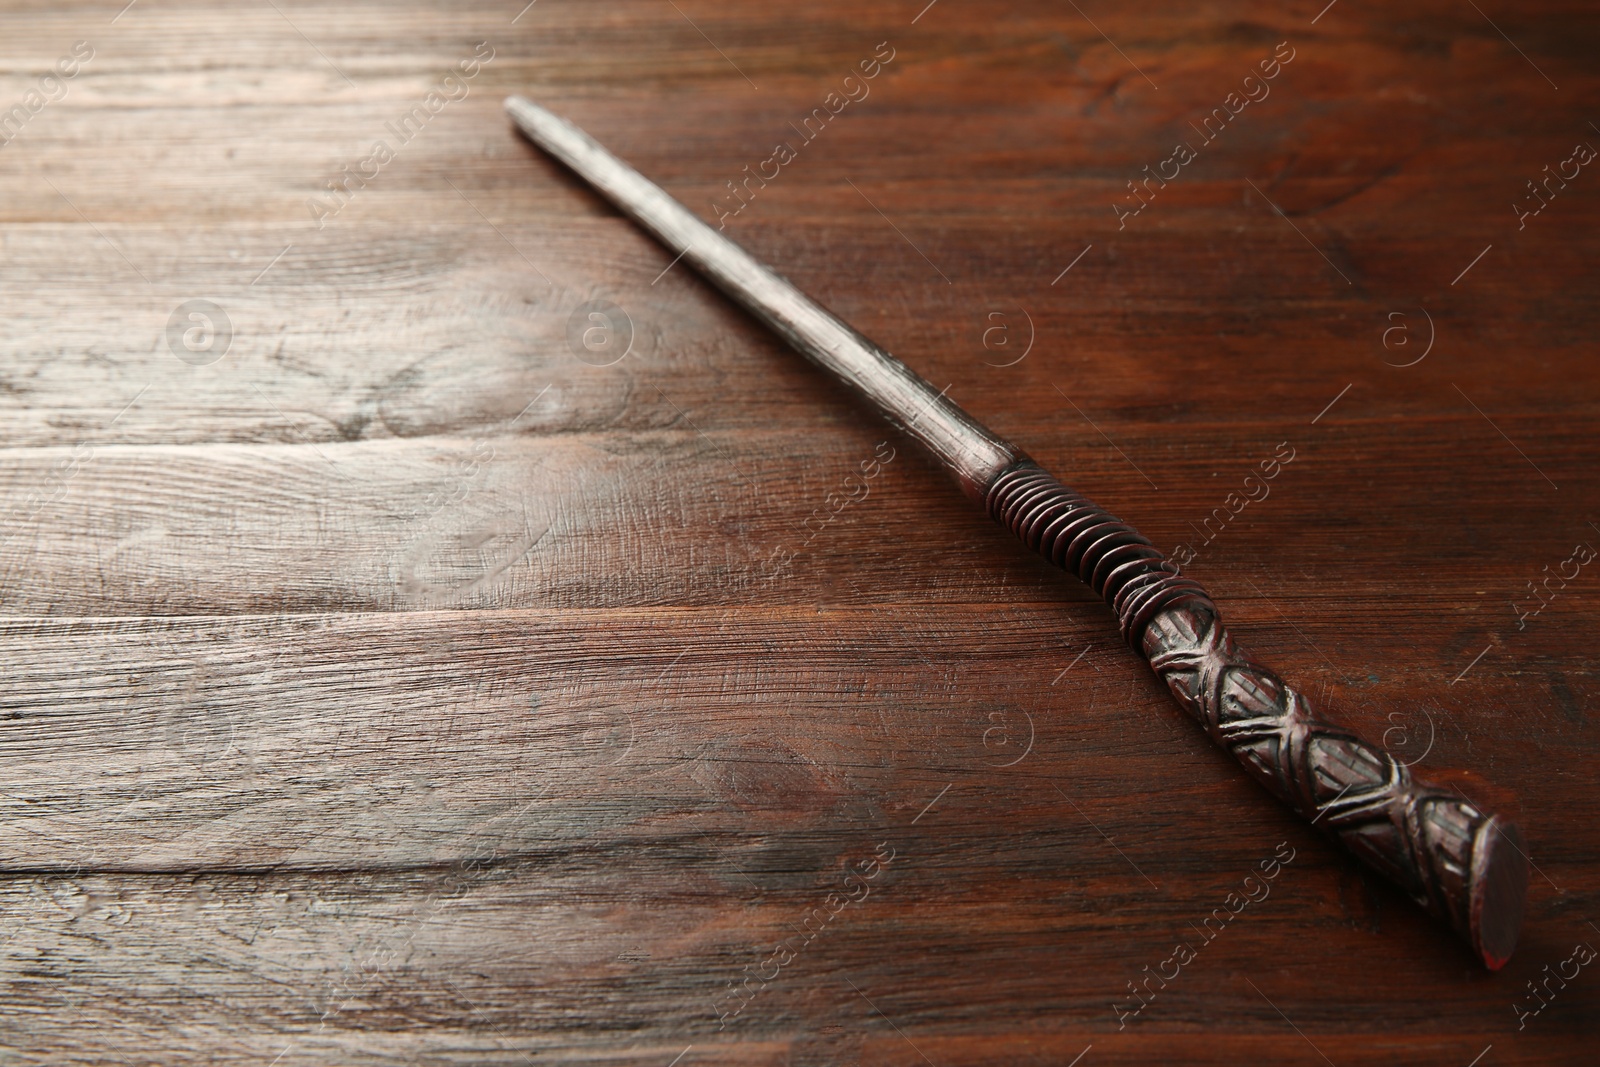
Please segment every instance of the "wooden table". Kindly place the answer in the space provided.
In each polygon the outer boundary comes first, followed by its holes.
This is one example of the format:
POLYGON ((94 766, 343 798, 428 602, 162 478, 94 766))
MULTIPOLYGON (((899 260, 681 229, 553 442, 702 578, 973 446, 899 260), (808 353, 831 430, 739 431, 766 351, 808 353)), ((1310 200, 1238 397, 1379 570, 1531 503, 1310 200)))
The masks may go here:
POLYGON ((1174 4, 647 0, 386 4, 7 3, 0 88, 0 401, 4 667, 1 1063, 296 1064, 1545 1064, 1594 1062, 1600 975, 1578 962, 1600 939, 1600 740, 1594 728, 1600 422, 1595 335, 1600 178, 1573 146, 1594 145, 1597 22, 1590 4, 1174 4), (1504 972, 1488 974, 1449 933, 1269 799, 1171 703, 1090 593, 1028 554, 964 500, 936 467, 511 132, 499 102, 513 91, 562 111, 1081 489, 1188 558, 1253 650, 1418 770, 1471 768, 1470 790, 1521 818, 1535 865, 1522 947, 1504 972))

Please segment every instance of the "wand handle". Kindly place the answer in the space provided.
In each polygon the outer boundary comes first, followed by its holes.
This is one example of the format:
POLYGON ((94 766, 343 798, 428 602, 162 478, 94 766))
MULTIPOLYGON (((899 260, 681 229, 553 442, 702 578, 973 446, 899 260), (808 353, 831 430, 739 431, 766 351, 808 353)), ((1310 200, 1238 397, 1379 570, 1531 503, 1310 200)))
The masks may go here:
POLYGON ((1471 803, 1455 791, 1415 776, 1388 752, 1320 716, 1306 698, 1232 641, 1210 596, 1133 529, 1063 485, 1025 456, 993 480, 985 496, 988 513, 1047 559, 1088 583, 1116 611, 1125 639, 1139 649, 1176 699, 1260 784, 1458 931, 1491 970, 1503 966, 1516 946, 1529 868, 1516 825, 1471 803))
POLYGON ((507 111, 530 140, 561 162, 809 359, 856 389, 890 421, 926 446, 952 472, 963 489, 1030 546, 1091 585, 1117 613, 1125 639, 1144 655, 1180 704, 1266 788, 1454 927, 1492 970, 1503 965, 1516 945, 1527 879, 1527 864, 1515 824, 1480 809, 1449 789, 1418 780, 1386 751, 1318 717, 1304 697, 1233 643, 1208 595, 1137 532, 1061 484, 902 363, 703 221, 576 126, 519 96, 506 100, 507 111))

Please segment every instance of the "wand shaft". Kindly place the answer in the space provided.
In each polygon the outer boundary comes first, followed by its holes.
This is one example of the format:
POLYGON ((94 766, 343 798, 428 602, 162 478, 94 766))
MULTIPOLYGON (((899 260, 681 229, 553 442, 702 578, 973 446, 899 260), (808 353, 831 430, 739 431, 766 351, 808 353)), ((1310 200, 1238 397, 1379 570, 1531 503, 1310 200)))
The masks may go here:
POLYGON ((953 472, 969 495, 978 500, 993 479, 1021 453, 987 429, 910 368, 800 291, 794 285, 707 224, 572 123, 519 96, 506 100, 507 110, 529 139, 571 169, 631 218, 805 356, 858 391, 894 424, 926 446, 953 472))

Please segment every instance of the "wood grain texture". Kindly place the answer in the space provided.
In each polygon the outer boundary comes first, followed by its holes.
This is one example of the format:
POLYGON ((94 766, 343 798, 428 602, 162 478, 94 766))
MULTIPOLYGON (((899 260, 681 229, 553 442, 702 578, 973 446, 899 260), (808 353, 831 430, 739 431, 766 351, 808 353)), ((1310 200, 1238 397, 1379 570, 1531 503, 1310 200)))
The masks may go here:
POLYGON ((0 1063, 311 1064, 1121 1064, 1580 1064, 1592 1061, 1600 974, 1550 978, 1600 931, 1595 572, 1530 590, 1600 538, 1594 306, 1598 177, 1586 166, 1520 227, 1511 203, 1588 141, 1600 23, 1586 5, 1063 5, 1040 2, 737 5, 717 0, 244 6, 140 0, 132 6, 0 4, 0 125, 0 141, 0 909, 0 1063), (707 219, 779 141, 798 152, 727 224, 739 241, 1163 548, 1185 546, 1240 640, 1331 711, 1432 777, 1444 768, 1523 823, 1535 868, 1522 947, 1503 973, 1485 974, 1445 930, 1278 808, 1189 722, 1117 634, 1111 612, 974 510, 939 471, 661 251, 512 132, 499 100, 515 91, 568 115, 707 219), (480 43, 494 57, 322 225, 308 208, 480 43), (214 363, 179 359, 168 319, 195 298, 222 306, 233 336, 214 363), (573 314, 602 298, 626 311, 634 347, 608 367, 571 342, 573 314), (1194 129, 1283 41, 1295 57, 1209 144, 1194 129), (795 129, 885 40, 895 58, 809 142, 795 129), (1198 152, 1121 230, 1113 206, 1183 140, 1198 152), (821 526, 848 475, 885 440, 897 450, 866 496, 821 526), (27 93, 80 40, 94 52, 55 98, 30 111, 27 93), (1206 924, 1268 859, 1292 852, 1263 899, 1206 924), (1142 1010, 1128 987, 1159 971, 1181 941, 1199 950, 1142 1010), (1238 505, 1246 477, 1286 442, 1293 452, 1261 499, 1238 505))

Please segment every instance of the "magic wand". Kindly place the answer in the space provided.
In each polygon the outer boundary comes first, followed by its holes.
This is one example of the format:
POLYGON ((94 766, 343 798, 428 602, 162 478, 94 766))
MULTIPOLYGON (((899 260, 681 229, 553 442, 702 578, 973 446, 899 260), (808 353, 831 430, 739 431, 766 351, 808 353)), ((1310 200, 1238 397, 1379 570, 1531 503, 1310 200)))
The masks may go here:
POLYGON ((1270 792, 1398 885, 1419 904, 1453 926, 1491 970, 1505 965, 1517 942, 1529 868, 1515 824, 1472 803, 1456 790, 1416 777, 1388 752, 1320 716, 1302 694, 1240 648, 1229 635, 1210 596, 1138 532, 1059 482, 1015 446, 997 436, 911 369, 794 287, 567 121, 519 96, 505 101, 510 116, 533 143, 561 162, 808 359, 842 379, 898 428, 921 443, 951 471, 967 495, 1044 557, 1088 583, 1113 608, 1126 641, 1142 653, 1179 703, 1270 792))

